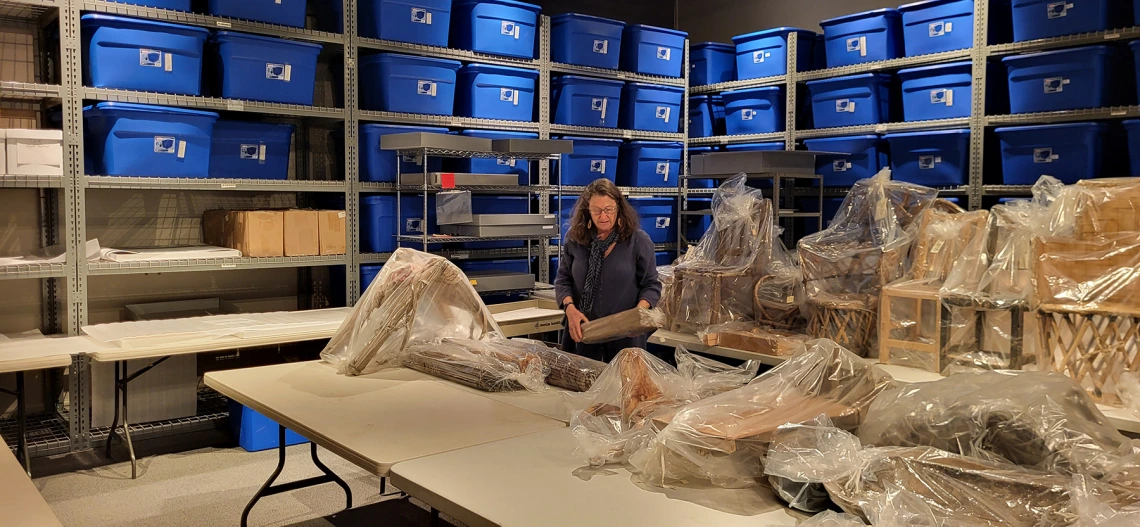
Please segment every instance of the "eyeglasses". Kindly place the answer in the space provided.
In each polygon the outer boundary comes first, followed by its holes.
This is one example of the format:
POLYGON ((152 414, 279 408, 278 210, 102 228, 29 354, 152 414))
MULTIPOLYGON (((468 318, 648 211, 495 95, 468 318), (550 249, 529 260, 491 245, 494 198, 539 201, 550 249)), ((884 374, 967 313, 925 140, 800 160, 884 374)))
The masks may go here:
POLYGON ((613 217, 617 211, 617 207, 611 206, 603 209, 591 208, 589 210, 590 214, 594 217, 599 217, 604 215, 607 217, 613 217))

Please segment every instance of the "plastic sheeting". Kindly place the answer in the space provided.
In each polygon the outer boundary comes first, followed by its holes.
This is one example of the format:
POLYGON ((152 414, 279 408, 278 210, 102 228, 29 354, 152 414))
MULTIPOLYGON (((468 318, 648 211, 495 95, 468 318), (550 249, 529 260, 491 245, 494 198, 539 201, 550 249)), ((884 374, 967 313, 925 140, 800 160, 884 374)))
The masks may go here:
POLYGON ((583 334, 582 343, 587 344, 597 344, 629 337, 635 337, 649 333, 664 326, 666 318, 664 312, 658 309, 635 308, 598 319, 589 321, 582 325, 583 334))
POLYGON ((799 527, 865 527, 866 525, 862 520, 855 516, 844 513, 837 513, 833 511, 828 511, 819 514, 799 524, 799 527))
POLYGON ((505 341, 495 341, 510 346, 519 348, 528 353, 536 355, 542 360, 544 371, 548 371, 546 378, 546 383, 551 386, 577 392, 583 392, 589 389, 607 366, 605 363, 579 355, 568 353, 552 348, 541 342, 527 339, 516 338, 505 341))
POLYGON ((874 397, 892 384, 892 377, 877 366, 864 361, 830 340, 816 340, 804 351, 752 381, 749 385, 690 405, 679 412, 648 447, 632 461, 644 482, 665 487, 692 481, 706 481, 720 487, 739 488, 754 486, 764 475, 762 462, 776 427, 785 423, 811 420, 822 413, 847 428, 855 428, 874 397))
POLYGON ((547 375, 542 359, 536 354, 530 353, 521 348, 492 342, 449 338, 411 346, 405 351, 404 364, 409 368, 474 388, 490 392, 512 391, 522 389, 541 391, 546 388, 545 379, 547 375))
POLYGON ((738 366, 732 366, 698 355, 690 353, 682 347, 677 347, 675 355, 675 360, 679 373, 691 383, 698 398, 703 399, 742 387, 747 384, 756 377, 761 364, 756 361, 746 361, 738 366))
POLYGON ((403 352, 410 345, 421 344, 444 338, 481 340, 501 333, 498 325, 464 274, 445 258, 401 247, 391 257, 321 353, 322 359, 334 365, 341 374, 356 375, 385 368, 398 367, 403 364, 403 352))

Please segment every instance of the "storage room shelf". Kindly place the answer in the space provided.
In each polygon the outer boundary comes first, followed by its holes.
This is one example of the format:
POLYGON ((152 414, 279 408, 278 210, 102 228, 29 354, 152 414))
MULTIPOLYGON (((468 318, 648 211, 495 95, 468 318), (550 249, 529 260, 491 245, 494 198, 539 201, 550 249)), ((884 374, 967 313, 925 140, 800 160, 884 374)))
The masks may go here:
MULTIPOLYGON (((439 186, 428 186, 427 193, 435 193, 443 191, 463 190, 478 193, 515 194, 529 194, 549 191, 557 193, 557 186, 524 186, 520 185, 508 186, 457 186, 453 188, 443 188, 439 186)), ((390 193, 397 192, 397 186, 393 183, 363 182, 359 184, 361 192, 382 193, 390 193)), ((423 193, 425 188, 421 185, 400 185, 398 190, 403 193, 423 193)))
MULTIPOLYGON (((469 250, 463 249, 429 251, 433 254, 441 256, 450 260, 473 260, 496 259, 526 258, 541 255, 542 249, 532 247, 529 251, 525 246, 516 248, 474 249, 469 250)), ((390 258, 392 253, 362 253, 360 262, 364 264, 386 263, 390 258)), ((547 254, 557 256, 557 247, 547 247, 547 254)))
POLYGON ((342 193, 346 191, 346 184, 342 181, 259 180, 249 179, 206 179, 184 178, 102 176, 86 176, 87 188, 114 189, 159 189, 208 191, 225 190, 271 192, 327 192, 342 193))
POLYGON ((795 135, 797 139, 803 139, 868 134, 882 134, 896 132, 934 130, 952 128, 962 128, 971 126, 969 118, 957 118, 955 119, 947 119, 891 123, 861 126, 815 129, 797 131, 795 135))
POLYGON ((64 176, 41 176, 9 175, 0 175, 0 188, 63 188, 64 176))
POLYGON ((345 116, 345 110, 338 108, 332 108, 228 99, 120 90, 86 87, 84 91, 84 99, 193 108, 215 111, 229 111, 259 113, 284 116, 342 120, 345 116))
MULTIPOLYGON (((428 236, 427 241, 428 244, 450 243, 464 243, 498 241, 518 241, 543 240, 553 238, 558 238, 558 233, 546 235, 516 236, 486 237, 460 236, 450 236, 444 235, 428 236)), ((396 237, 400 242, 422 244, 424 240, 423 236, 401 235, 396 237)))
POLYGON ((535 287, 531 288, 523 289, 487 290, 481 291, 477 291, 478 294, 484 296, 501 296, 520 295, 545 291, 552 291, 555 289, 553 285, 536 283, 535 287))
POLYGON ((1140 27, 1125 28, 1071 35, 1059 37, 1022 42, 989 46, 987 50, 990 56, 996 56, 1019 53, 1048 50, 1059 48, 1099 44, 1130 40, 1140 38, 1140 27))
POLYGON ((615 80, 679 87, 685 87, 685 79, 681 78, 649 75, 619 70, 589 67, 555 62, 551 64, 551 70, 556 73, 579 75, 615 80))
MULTIPOLYGON (((132 440, 136 441, 217 429, 225 428, 229 418, 228 399, 210 389, 203 389, 198 392, 197 415, 184 418, 146 423, 131 423, 130 428, 132 440)), ((91 428, 90 439, 94 448, 105 446, 110 431, 109 427, 91 428)), ((119 428, 119 436, 122 437, 122 424, 119 428)))
POLYGON ((1140 117, 1140 106, 1122 106, 1120 107, 1100 108, 1047 112, 987 116, 987 126, 1003 126, 1037 124, 1059 123, 1079 121, 1119 119, 1124 119, 1140 117))
POLYGON ((344 255, 330 256, 242 258, 218 258, 121 262, 95 262, 87 264, 89 275, 121 275, 172 272, 205 272, 209 271, 312 267, 344 265, 347 259, 344 255))
MULTIPOLYGON (((61 86, 49 84, 28 83, 9 81, 0 81, 0 99, 15 100, 33 100, 61 98, 61 86)), ((5 7, 0 4, 0 18, 5 7)))
MULTIPOLYGON (((679 192, 678 187, 632 187, 622 186, 618 189, 623 195, 638 196, 676 196, 679 192)), ((572 195, 562 199, 569 199, 576 200, 578 195, 585 191, 586 186, 564 186, 562 189, 563 194, 572 195)), ((557 197, 552 197, 552 199, 557 199, 557 197)))
POLYGON ((680 142, 684 140, 684 135, 680 133, 670 133, 591 127, 587 127, 551 124, 551 133, 555 135, 567 135, 612 138, 632 140, 655 140, 680 142))
POLYGON ((0 266, 0 280, 29 279, 54 278, 61 278, 66 276, 66 264, 30 263, 25 264, 0 266))
MULTIPOLYGON (((27 416, 25 435, 27 439, 29 457, 34 458, 56 455, 70 452, 69 423, 65 418, 52 414, 27 416)), ((18 423, 15 418, 0 419, 0 434, 14 454, 17 448, 19 439, 18 423)))
POLYGON ((437 115, 415 114, 363 110, 358 113, 360 121, 380 122, 413 125, 472 128, 512 131, 519 131, 538 132, 539 124, 535 122, 513 121, 437 115))
POLYGON ((461 158, 490 158, 524 160, 528 161, 541 160, 556 160, 560 158, 560 154, 538 153, 506 152, 449 149, 433 148, 408 148, 395 151, 401 154, 414 155, 424 155, 430 157, 461 158))
MULTIPOLYGON (((958 186, 935 187, 938 192, 940 197, 953 196, 966 196, 969 192, 969 186, 958 186)), ((823 197, 845 197, 850 191, 850 187, 824 187, 823 192, 823 197)), ((818 196, 818 192, 815 188, 807 187, 798 187, 795 191, 795 195, 799 197, 814 197, 818 196)))
POLYGON ((339 34, 230 18, 119 3, 94 0, 83 2, 83 10, 191 25, 214 29, 229 30, 322 43, 343 44, 344 36, 339 34))
POLYGON ((367 38, 358 38, 358 47, 373 50, 402 53, 422 56, 448 59, 479 63, 531 69, 540 69, 539 61, 486 54, 463 50, 408 43, 367 38))
POLYGON ((971 49, 958 50, 932 54, 859 64, 855 65, 801 72, 796 75, 797 81, 808 81, 825 79, 878 71, 886 71, 958 61, 969 59, 972 51, 971 49))
POLYGON ((61 4, 63 0, 0 0, 0 19, 34 20, 39 18, 49 10, 58 8, 61 4))
POLYGON ((786 83, 786 75, 780 75, 754 79, 731 81, 707 85, 694 86, 690 88, 690 95, 717 93, 728 91, 761 87, 782 85, 786 83))
POLYGON ((985 185, 983 188, 985 195, 1003 197, 1005 196, 1026 197, 1032 196, 1033 185, 985 185))
POLYGON ((690 138, 689 143, 689 147, 710 146, 718 146, 756 142, 767 142, 784 140, 786 137, 786 132, 776 132, 772 133, 739 135, 717 136, 694 138, 690 138))

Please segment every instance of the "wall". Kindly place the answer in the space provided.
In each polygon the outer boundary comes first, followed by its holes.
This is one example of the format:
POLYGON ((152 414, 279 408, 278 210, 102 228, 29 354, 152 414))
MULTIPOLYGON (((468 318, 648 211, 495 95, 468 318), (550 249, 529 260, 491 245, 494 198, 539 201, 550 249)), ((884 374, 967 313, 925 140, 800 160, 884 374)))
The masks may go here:
POLYGON ((730 43, 733 36, 776 27, 795 27, 820 32, 819 22, 831 18, 886 7, 896 8, 901 2, 888 3, 883 0, 812 0, 808 1, 780 0, 680 0, 679 19, 679 29, 690 32, 690 42, 697 43, 711 41, 730 43))

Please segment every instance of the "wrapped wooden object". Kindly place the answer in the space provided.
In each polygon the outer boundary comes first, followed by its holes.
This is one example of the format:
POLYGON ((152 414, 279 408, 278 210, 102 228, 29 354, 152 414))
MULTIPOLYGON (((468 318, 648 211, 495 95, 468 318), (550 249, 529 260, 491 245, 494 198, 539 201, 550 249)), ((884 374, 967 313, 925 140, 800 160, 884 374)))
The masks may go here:
POLYGON ((517 347, 486 341, 448 338, 411 346, 405 352, 404 365, 412 369, 474 388, 490 392, 499 392, 526 389, 533 391, 540 391, 545 388, 545 377, 544 364, 540 357, 517 347))
POLYGON ((738 323, 711 327, 707 330, 698 334, 704 344, 708 346, 717 346, 775 356, 791 356, 805 349, 811 338, 806 335, 789 331, 770 328, 765 328, 746 323, 738 323))
POLYGON ((583 335, 582 342, 586 344, 596 344, 631 337, 639 336, 657 330, 664 326, 665 316, 663 312, 657 309, 636 308, 606 317, 590 321, 583 324, 583 335))
POLYGON ((548 372, 545 380, 548 385, 576 392, 585 392, 591 387, 607 366, 605 363, 575 354, 566 353, 548 346, 540 342, 523 339, 512 339, 504 342, 508 345, 518 347, 541 358, 544 370, 548 372))

